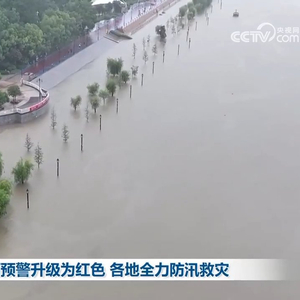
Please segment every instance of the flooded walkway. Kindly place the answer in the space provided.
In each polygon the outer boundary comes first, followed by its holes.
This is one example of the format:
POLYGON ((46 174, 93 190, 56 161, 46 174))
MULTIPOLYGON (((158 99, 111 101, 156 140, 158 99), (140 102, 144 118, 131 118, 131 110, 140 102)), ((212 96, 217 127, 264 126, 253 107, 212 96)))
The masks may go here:
MULTIPOLYGON (((277 27, 297 27, 300 8, 297 1, 289 0, 283 4, 273 0, 259 1, 226 0, 221 10, 216 0, 208 27, 204 17, 197 17, 198 27, 190 26, 191 50, 187 47, 185 30, 173 38, 170 29, 165 47, 157 40, 158 56, 152 57, 151 48, 155 40, 154 28, 176 14, 183 3, 179 3, 135 35, 133 40, 116 44, 108 52, 58 85, 51 83, 51 76, 59 76, 59 71, 51 70, 44 79, 44 84, 51 89, 51 101, 57 112, 58 130, 51 131, 49 115, 25 126, 18 125, 0 130, 0 144, 7 176, 20 156, 28 157, 24 144, 26 133, 43 148, 45 161, 40 170, 36 170, 26 185, 17 188, 12 199, 8 215, 0 221, 0 257, 7 258, 155 258, 297 258, 300 249, 299 218, 299 194, 300 110, 297 75, 300 67, 298 45, 275 43, 233 43, 230 38, 232 31, 255 30, 260 23, 270 22, 277 27), (76 113, 70 108, 70 98, 79 94, 86 98, 86 86, 96 81, 104 88, 107 56, 124 58, 125 70, 136 64, 144 75, 144 86, 140 87, 140 79, 133 80, 133 97, 129 100, 129 88, 123 87, 118 93, 120 111, 116 114, 115 100, 111 100, 86 122, 84 114, 85 102, 76 113), (142 60, 142 39, 151 34, 151 45, 148 49, 149 59, 146 66, 142 60), (61 128, 65 122, 70 128, 70 141, 64 145, 61 136, 61 128), (31 189, 31 208, 26 211, 25 188, 31 189), (132 42, 137 44, 138 49, 136 61, 132 58, 132 42), (61 162, 60 178, 56 178, 56 158, 61 162), (80 134, 84 134, 84 152, 80 152, 80 134), (240 18, 231 18, 236 7, 240 13, 240 18), (102 113, 102 132, 99 131, 99 117, 102 113), (155 74, 152 76, 152 60, 155 60, 155 74), (166 54, 164 64, 161 57, 164 49, 166 54), (180 56, 176 54, 180 43, 180 56)), ((267 300, 300 299, 298 283, 197 283, 41 283, 0 283, 1 294, 6 300, 95 299, 194 299, 267 300)))

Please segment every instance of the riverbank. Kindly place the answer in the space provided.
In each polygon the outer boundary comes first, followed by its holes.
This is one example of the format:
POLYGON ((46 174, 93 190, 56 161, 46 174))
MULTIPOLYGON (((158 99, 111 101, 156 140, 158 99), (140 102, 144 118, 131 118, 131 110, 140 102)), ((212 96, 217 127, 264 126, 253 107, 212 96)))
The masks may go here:
MULTIPOLYGON (((116 46, 116 42, 104 38, 79 52, 34 80, 43 79, 43 85, 45 89, 49 90, 53 88, 73 74, 77 72, 84 67, 99 57, 105 55, 116 46)), ((141 20, 143 20, 145 24, 141 23, 142 21, 133 24, 136 28, 135 32, 153 20, 153 15, 147 15, 146 19, 141 16, 141 20)), ((176 4, 179 0, 166 0, 164 3, 160 4, 160 10, 172 7, 171 6, 170 3, 176 4)), ((104 72, 107 66, 103 66, 103 70, 104 72)), ((128 25, 131 26, 126 28, 133 28, 132 25, 128 25)), ((125 43, 129 41, 127 41, 121 41, 125 43)))

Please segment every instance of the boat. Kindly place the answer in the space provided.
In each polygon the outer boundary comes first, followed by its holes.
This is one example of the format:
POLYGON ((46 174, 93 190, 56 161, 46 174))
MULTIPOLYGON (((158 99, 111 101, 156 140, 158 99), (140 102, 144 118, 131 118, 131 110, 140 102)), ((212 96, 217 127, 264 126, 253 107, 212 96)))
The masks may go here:
POLYGON ((233 12, 233 17, 239 17, 239 13, 236 9, 234 13, 233 12))

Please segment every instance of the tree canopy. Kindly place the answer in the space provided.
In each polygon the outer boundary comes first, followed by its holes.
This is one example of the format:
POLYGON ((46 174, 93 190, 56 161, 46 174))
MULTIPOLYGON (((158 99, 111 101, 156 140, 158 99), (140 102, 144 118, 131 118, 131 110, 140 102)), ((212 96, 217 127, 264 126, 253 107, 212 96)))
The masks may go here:
MULTIPOLYGON (((6 208, 10 200, 10 197, 12 193, 12 184, 9 180, 3 179, 0 178, 0 217, 6 213, 6 208)), ((1 177, 3 172, 4 164, 1 152, 0 153, 0 177, 1 177)))
POLYGON ((92 5, 92 0, 7 0, 0 0, 0 70, 12 70, 34 61, 45 54, 55 50, 81 35, 85 34, 92 29, 97 21, 97 11, 92 5))
POLYGON ((20 184, 24 184, 24 182, 28 180, 34 167, 34 165, 28 160, 24 160, 21 158, 17 163, 15 167, 13 168, 12 173, 14 177, 14 179, 17 184, 22 183, 20 184))

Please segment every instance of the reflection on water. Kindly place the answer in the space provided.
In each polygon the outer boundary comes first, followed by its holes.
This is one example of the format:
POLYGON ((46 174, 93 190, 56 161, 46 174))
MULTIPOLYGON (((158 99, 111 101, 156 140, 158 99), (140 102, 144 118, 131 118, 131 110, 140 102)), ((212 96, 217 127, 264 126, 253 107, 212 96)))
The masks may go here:
MULTIPOLYGON (((123 57, 126 69, 137 63, 144 76, 144 86, 140 87, 140 79, 133 80, 133 97, 129 100, 129 87, 123 86, 117 96, 119 100, 119 113, 116 114, 115 100, 110 98, 86 124, 84 112, 86 103, 82 104, 79 112, 74 113, 70 106, 70 98, 79 94, 86 97, 86 86, 97 80, 104 88, 106 55, 93 62, 55 88, 51 90, 51 100, 57 111, 59 128, 53 132, 50 127, 50 115, 26 125, 15 125, 1 131, 0 140, 7 176, 18 158, 25 155, 24 140, 27 133, 43 147, 45 162, 26 185, 16 188, 8 214, 0 223, 0 257, 73 257, 96 258, 125 257, 248 258, 296 258, 299 251, 298 215, 299 207, 299 161, 300 143, 298 137, 300 112, 297 94, 299 62, 297 45, 273 43, 259 44, 234 44, 229 38, 233 31, 255 30, 260 23, 268 21, 276 27, 296 27, 300 8, 297 1, 229 1, 224 1, 221 11, 216 0, 208 27, 204 17, 198 18, 198 31, 191 26, 191 50, 187 47, 185 30, 174 38, 169 31, 164 64, 162 61, 162 45, 158 44, 158 55, 154 59, 149 45, 149 60, 146 66, 142 60, 142 39, 150 33, 153 44, 155 27, 176 13, 182 2, 133 36, 139 52, 135 62, 132 57, 132 41, 125 41, 112 48, 109 57, 123 57), (70 127, 70 140, 66 146, 62 141, 61 128, 64 122, 70 127), (27 187, 31 192, 31 208, 27 212, 25 192, 27 187), (56 178, 56 158, 61 162, 60 178, 56 178), (80 134, 84 134, 84 153, 80 152, 80 134), (233 18, 232 13, 238 7, 240 18, 233 18), (102 113, 102 131, 99 130, 99 117, 102 113), (152 70, 152 60, 156 61, 154 76, 152 70), (181 45, 179 57, 177 53, 177 44, 181 45)), ((36 283, 1 283, 1 291, 6 299, 51 299, 55 298, 92 299, 134 299, 172 298, 181 299, 189 294, 191 299, 198 299, 200 294, 205 299, 299 299, 299 291, 294 283, 273 284, 243 283, 218 284, 217 290, 211 284, 183 283, 96 283, 36 283)))

